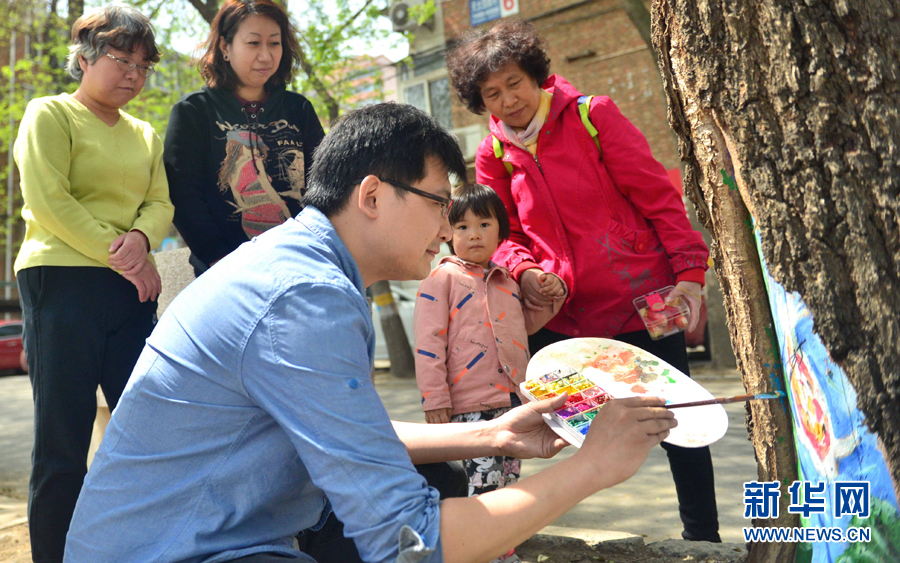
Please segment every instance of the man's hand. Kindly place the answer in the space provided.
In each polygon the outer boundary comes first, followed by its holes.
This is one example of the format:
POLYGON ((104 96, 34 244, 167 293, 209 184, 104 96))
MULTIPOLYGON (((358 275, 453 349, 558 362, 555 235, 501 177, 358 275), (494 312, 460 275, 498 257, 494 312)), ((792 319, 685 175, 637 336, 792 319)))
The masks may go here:
POLYGON ((651 448, 658 444, 668 436, 669 430, 677 425, 674 415, 669 409, 662 408, 666 401, 660 398, 647 396, 640 396, 623 399, 611 400, 602 407, 592 422, 589 431, 581 448, 577 454, 581 463, 593 466, 603 463, 605 471, 597 472, 599 488, 608 488, 628 479, 635 473, 645 460, 651 448))
POLYGON ((441 409, 437 409, 425 411, 425 416, 427 424, 438 424, 449 423, 452 412, 452 408, 443 408, 441 409))
POLYGON ((567 395, 563 395, 547 400, 531 402, 511 410, 494 420, 497 424, 496 439, 498 448, 502 455, 523 459, 537 458, 549 458, 555 455, 564 447, 569 444, 550 429, 541 413, 549 413, 564 406, 567 395))
POLYGON ((522 291, 525 307, 531 310, 539 311, 545 307, 552 305, 553 297, 545 294, 543 290, 543 283, 547 276, 545 272, 539 268, 531 268, 522 273, 520 277, 520 286, 522 291))
POLYGON ((687 331, 691 331, 695 329, 699 321, 701 302, 701 296, 702 287, 699 283, 686 281, 681 281, 676 285, 674 290, 670 292, 666 298, 666 304, 675 304, 679 298, 684 299, 688 306, 690 313, 690 322, 687 331))
POLYGON ((144 262, 137 267, 135 271, 123 272, 122 276, 136 286, 138 292, 139 300, 142 302, 149 300, 156 300, 161 291, 161 279, 156 269, 150 261, 145 258, 144 262))
POLYGON ((149 253, 149 243, 147 237, 141 232, 137 230, 132 230, 117 237, 112 243, 109 250, 110 254, 109 263, 111 267, 128 274, 136 274, 138 269, 142 268, 142 263, 147 260, 147 256, 149 253))

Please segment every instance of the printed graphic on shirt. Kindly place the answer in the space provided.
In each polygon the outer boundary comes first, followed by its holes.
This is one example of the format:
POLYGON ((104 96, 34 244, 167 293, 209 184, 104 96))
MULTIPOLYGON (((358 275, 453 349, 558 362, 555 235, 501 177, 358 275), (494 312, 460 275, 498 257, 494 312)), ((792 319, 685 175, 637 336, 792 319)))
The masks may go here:
POLYGON ((241 220, 242 226, 249 239, 287 220, 292 214, 285 201, 285 197, 298 202, 302 199, 305 188, 305 158, 298 128, 282 120, 265 124, 260 123, 251 130, 245 125, 217 122, 218 127, 226 133, 226 154, 219 170, 219 187, 221 191, 232 195, 235 215, 241 220))

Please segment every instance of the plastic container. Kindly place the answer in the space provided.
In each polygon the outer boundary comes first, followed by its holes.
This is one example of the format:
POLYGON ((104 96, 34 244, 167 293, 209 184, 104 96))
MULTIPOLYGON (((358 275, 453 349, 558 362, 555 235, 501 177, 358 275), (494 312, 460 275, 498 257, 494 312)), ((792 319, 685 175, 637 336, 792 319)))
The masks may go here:
POLYGON ((667 286, 658 290, 639 297, 633 300, 634 305, 641 317, 652 339, 658 340, 685 330, 690 325, 690 311, 686 302, 680 297, 670 304, 666 305, 666 297, 674 290, 674 286, 667 286))

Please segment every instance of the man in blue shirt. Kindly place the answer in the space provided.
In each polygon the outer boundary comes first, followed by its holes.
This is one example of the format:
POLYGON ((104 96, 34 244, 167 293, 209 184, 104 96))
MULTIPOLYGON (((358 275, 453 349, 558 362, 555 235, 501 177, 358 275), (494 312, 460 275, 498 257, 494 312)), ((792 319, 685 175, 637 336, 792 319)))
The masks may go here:
POLYGON ((171 305, 150 338, 121 399, 83 487, 67 539, 66 562, 269 561, 284 557, 315 561, 292 545, 297 531, 319 528, 333 510, 364 561, 485 561, 523 541, 586 496, 628 478, 676 423, 658 398, 615 400, 601 411, 581 450, 570 458, 516 485, 474 498, 443 500, 413 468, 415 464, 499 454, 519 457, 552 456, 565 444, 544 426, 539 413, 561 407, 561 398, 521 407, 495 421, 460 425, 392 424, 370 380, 375 335, 363 288, 382 279, 422 279, 451 230, 446 218, 450 192, 449 171, 464 179, 465 165, 456 141, 431 117, 409 106, 383 103, 353 112, 333 127, 316 154, 304 212, 240 247, 185 289, 171 305))

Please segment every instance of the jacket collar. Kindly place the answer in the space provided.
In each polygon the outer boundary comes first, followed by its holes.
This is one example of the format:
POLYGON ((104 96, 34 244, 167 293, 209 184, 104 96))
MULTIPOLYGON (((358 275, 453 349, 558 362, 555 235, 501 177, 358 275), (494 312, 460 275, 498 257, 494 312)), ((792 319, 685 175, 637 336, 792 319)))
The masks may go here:
POLYGON ((480 275, 486 280, 496 272, 501 272, 504 276, 509 277, 509 271, 504 267, 498 265, 491 262, 492 266, 486 273, 481 265, 466 261, 454 255, 442 257, 439 263, 439 266, 445 263, 452 263, 464 268, 469 272, 480 275))
MULTIPOLYGON (((550 76, 542 86, 543 89, 549 91, 552 96, 550 112, 544 125, 542 131, 554 126, 559 116, 568 105, 576 103, 578 99, 582 94, 564 78, 555 74, 550 76)), ((510 142, 503 132, 498 119, 492 114, 489 119, 489 128, 492 134, 499 139, 508 143, 510 142)))

